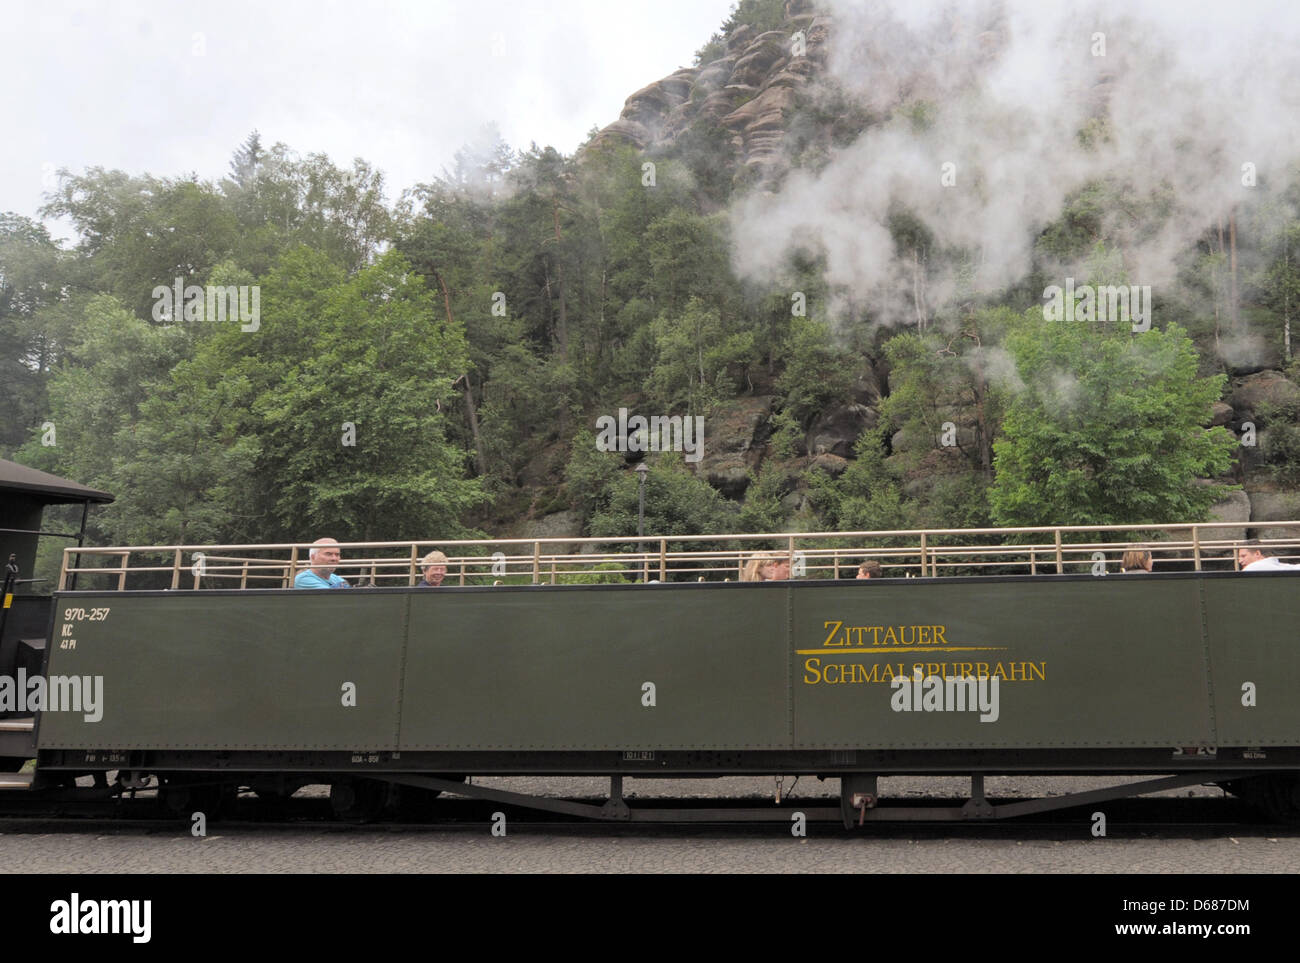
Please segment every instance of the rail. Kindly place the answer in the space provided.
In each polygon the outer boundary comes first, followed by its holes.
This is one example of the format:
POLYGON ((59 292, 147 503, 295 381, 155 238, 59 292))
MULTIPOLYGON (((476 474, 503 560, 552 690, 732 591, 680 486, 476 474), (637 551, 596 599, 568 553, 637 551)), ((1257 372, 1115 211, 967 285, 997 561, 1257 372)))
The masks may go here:
MULTIPOLYGON (((1287 560, 1300 559, 1300 520, 1261 523, 1223 522, 1187 524, 1081 526, 626 537, 614 538, 562 537, 528 539, 434 540, 340 543, 342 558, 335 571, 355 585, 414 586, 421 577, 420 560, 429 550, 438 549, 449 557, 444 585, 552 584, 640 581, 719 581, 740 579, 746 561, 756 553, 778 552, 791 556, 791 578, 851 578, 862 560, 878 561, 886 577, 929 577, 954 575, 1116 573, 1124 551, 1138 541, 1151 551, 1156 571, 1236 570, 1240 533, 1248 527, 1271 536, 1262 539, 1270 552, 1287 560)), ((66 547, 58 583, 60 591, 76 588, 114 589, 289 588, 296 574, 309 567, 310 542, 257 545, 66 547)))

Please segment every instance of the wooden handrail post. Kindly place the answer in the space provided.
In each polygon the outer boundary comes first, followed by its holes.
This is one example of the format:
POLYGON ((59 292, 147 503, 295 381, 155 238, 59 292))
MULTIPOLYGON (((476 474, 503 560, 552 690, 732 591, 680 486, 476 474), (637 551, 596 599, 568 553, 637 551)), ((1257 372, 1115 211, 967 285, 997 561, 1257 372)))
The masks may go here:
POLYGON ((242 567, 240 589, 247 589, 248 569, 248 561, 245 560, 242 567))
POLYGON ((179 587, 179 582, 182 560, 182 551, 178 546, 174 553, 173 570, 171 584, 171 589, 176 591, 179 587))
POLYGON ((540 584, 540 541, 535 540, 534 544, 533 561, 533 584, 540 584))
POLYGON ((288 568, 282 588, 290 588, 297 574, 298 548, 296 545, 291 550, 291 555, 288 568))
POLYGON ((1063 574, 1063 562, 1062 541, 1060 529, 1054 529, 1055 539, 1055 548, 1056 570, 1057 574, 1063 574))
POLYGON ((920 536, 920 546, 921 566, 920 575, 923 579, 927 574, 927 532, 922 532, 920 536))
POLYGON ((410 558, 410 567, 408 575, 408 587, 413 587, 416 583, 416 573, 418 566, 419 557, 418 550, 418 544, 413 542, 411 545, 410 558))
POLYGON ((1199 526, 1194 524, 1192 528, 1194 563, 1194 571, 1202 571, 1201 553, 1199 533, 1199 526))
POLYGON ((129 551, 119 553, 121 557, 121 570, 119 574, 119 578, 118 591, 125 591, 126 573, 129 561, 129 551))
POLYGON ((660 544, 659 571, 659 580, 662 582, 666 581, 666 539, 661 539, 660 544))

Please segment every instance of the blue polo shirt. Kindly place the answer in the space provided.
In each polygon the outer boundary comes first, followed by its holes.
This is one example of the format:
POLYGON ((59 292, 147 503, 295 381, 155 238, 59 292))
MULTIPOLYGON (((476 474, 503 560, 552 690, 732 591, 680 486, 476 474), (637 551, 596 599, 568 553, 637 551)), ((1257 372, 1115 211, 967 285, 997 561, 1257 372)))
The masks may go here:
POLYGON ((331 573, 327 581, 309 569, 306 569, 298 574, 295 578, 293 587, 297 589, 326 589, 351 587, 341 576, 331 573))

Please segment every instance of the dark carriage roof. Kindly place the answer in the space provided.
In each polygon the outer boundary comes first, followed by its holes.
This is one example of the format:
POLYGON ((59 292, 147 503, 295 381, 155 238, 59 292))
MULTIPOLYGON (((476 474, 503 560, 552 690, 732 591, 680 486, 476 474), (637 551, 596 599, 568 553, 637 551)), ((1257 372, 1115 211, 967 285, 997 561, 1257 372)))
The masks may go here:
POLYGON ((115 496, 12 461, 0 459, 0 492, 20 492, 27 493, 47 504, 57 504, 79 502, 111 503, 115 496))

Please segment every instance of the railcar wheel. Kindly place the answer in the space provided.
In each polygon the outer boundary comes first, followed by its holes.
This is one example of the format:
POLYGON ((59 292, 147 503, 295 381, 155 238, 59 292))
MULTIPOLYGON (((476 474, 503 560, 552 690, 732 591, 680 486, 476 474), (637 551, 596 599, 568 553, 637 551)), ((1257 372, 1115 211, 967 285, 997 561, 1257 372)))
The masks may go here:
POLYGON ((369 779, 336 780, 331 786, 330 796, 331 808, 337 817, 349 820, 368 821, 376 818, 383 813, 390 800, 390 784, 382 781, 369 779))
POLYGON ((1262 811, 1271 819, 1281 822, 1300 822, 1300 777, 1291 774, 1281 773, 1253 777, 1219 783, 1225 790, 1240 798, 1249 805, 1262 811))
POLYGON ((1300 822, 1300 777, 1284 774, 1266 776, 1264 781, 1262 806, 1272 818, 1285 822, 1300 822))
POLYGON ((160 787, 158 798, 164 810, 172 815, 188 817, 194 813, 203 813, 207 819, 218 819, 232 798, 231 787, 220 784, 189 784, 182 782, 169 782, 160 787))

